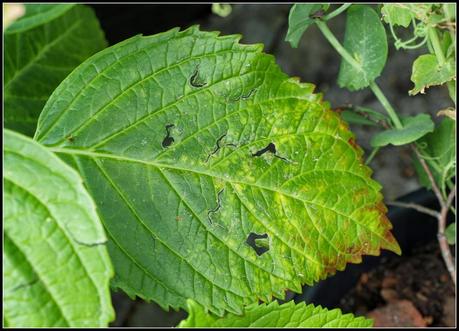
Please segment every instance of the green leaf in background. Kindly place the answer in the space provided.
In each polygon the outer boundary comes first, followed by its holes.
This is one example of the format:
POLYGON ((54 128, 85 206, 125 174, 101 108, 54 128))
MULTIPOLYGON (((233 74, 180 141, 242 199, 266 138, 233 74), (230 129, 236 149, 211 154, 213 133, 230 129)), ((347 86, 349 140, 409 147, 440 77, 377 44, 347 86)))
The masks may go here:
POLYGON ((30 136, 34 134, 38 117, 49 96, 62 80, 77 66, 90 56, 106 46, 106 42, 102 31, 92 9, 82 5, 55 4, 26 4, 26 14, 6 29, 4 33, 4 63, 5 67, 4 86, 4 113, 5 127, 15 130, 30 136))
POLYGON ((370 143, 372 147, 381 147, 390 144, 397 146, 404 145, 415 141, 422 137, 428 133, 434 131, 434 124, 429 114, 420 114, 413 117, 406 117, 401 119, 403 125, 403 129, 391 129, 383 131, 378 133, 373 136, 370 143))
POLYGON ((374 122, 357 113, 353 111, 348 110, 344 110, 346 111, 341 112, 341 115, 342 119, 349 123, 354 124, 367 125, 372 126, 376 126, 378 125, 374 122))
POLYGON ((413 70, 411 80, 415 85, 413 89, 409 91, 409 95, 415 95, 419 93, 423 94, 425 93, 425 89, 435 85, 441 85, 456 78, 456 67, 454 58, 450 58, 442 65, 439 64, 435 55, 431 54, 426 54, 418 57, 413 64, 413 70))
POLYGON ((385 22, 393 25, 394 26, 399 25, 407 28, 410 24, 415 15, 413 11, 405 4, 401 3, 393 3, 389 4, 384 4, 381 10, 382 16, 385 22))
POLYGON ((342 314, 339 309, 329 310, 320 306, 315 307, 311 304, 307 305, 303 302, 296 304, 292 301, 280 305, 277 301, 266 304, 259 305, 255 304, 245 307, 242 315, 238 316, 230 313, 220 317, 206 313, 202 306, 191 300, 188 300, 188 318, 180 323, 178 327, 204 327, 217 328, 221 327, 242 328, 252 327, 259 328, 267 327, 274 328, 286 327, 291 328, 321 327, 326 328, 351 328, 372 327, 373 321, 362 317, 356 317, 351 314, 342 314))
POLYGON ((313 89, 313 85, 300 83, 281 72, 273 57, 262 53, 262 45, 240 45, 240 36, 219 36, 214 32, 203 32, 193 27, 183 31, 175 29, 153 36, 132 38, 96 54, 77 69, 56 89, 40 117, 36 138, 79 170, 98 207, 109 237, 109 249, 116 272, 114 284, 132 295, 154 300, 164 307, 186 308, 186 299, 191 298, 220 316, 226 310, 240 315, 243 305, 277 297, 284 298, 286 288, 300 292, 302 283, 310 284, 344 268, 347 262, 360 263, 362 254, 378 255, 382 247, 400 253, 399 247, 390 232, 391 226, 386 217, 379 184, 370 179, 371 170, 361 163, 362 151, 355 143, 353 134, 313 89))
POLYGON ((455 244, 456 240, 456 223, 454 222, 447 226, 445 233, 448 243, 448 244, 453 245, 455 244))
POLYGON ((213 13, 219 16, 224 18, 230 15, 232 11, 232 8, 230 4, 213 3, 211 8, 213 13))
POLYGON ((3 299, 4 319, 9 327, 91 327, 106 326, 114 317, 109 288, 109 280, 114 274, 105 243, 106 239, 102 225, 97 215, 94 203, 83 186, 79 175, 52 153, 29 138, 8 130, 4 130, 4 202, 3 299))
POLYGON ((455 21, 456 19, 457 4, 455 3, 443 3, 442 5, 445 16, 450 18, 451 20, 455 21))
POLYGON ((364 5, 352 5, 347 11, 347 17, 345 34, 343 46, 360 66, 358 69, 342 58, 338 79, 338 83, 340 87, 345 87, 352 91, 358 90, 366 87, 380 75, 385 65, 388 51, 386 32, 377 13, 371 7, 364 5))
POLYGON ((353 106, 352 109, 357 112, 366 113, 372 118, 375 120, 388 120, 387 116, 384 114, 367 107, 357 106, 353 106))
POLYGON ((326 5, 318 4, 294 4, 290 10, 289 17, 289 22, 287 35, 285 41, 289 42, 293 48, 297 48, 300 40, 303 34, 310 25, 314 23, 314 20, 311 15, 322 9, 326 5))
MULTIPOLYGON (((444 193, 446 189, 446 182, 454 176, 456 168, 456 141, 455 137, 456 129, 456 121, 449 118, 444 118, 440 124, 436 127, 434 132, 427 135, 418 141, 418 149, 431 170, 434 178, 439 187, 440 187, 444 193)), ((414 159, 414 163, 421 185, 429 189, 431 188, 431 183, 426 173, 417 159, 414 159)))

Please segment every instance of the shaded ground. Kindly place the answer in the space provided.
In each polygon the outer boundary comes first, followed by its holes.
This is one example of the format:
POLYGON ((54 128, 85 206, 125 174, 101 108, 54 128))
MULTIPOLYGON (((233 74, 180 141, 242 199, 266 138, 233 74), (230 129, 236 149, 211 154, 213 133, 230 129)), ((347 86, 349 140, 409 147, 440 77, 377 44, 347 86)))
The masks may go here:
POLYGON ((455 300, 454 285, 443 263, 437 241, 433 241, 428 245, 416 248, 410 256, 392 256, 386 259, 378 266, 368 273, 363 273, 355 288, 342 298, 339 307, 345 312, 352 312, 359 315, 365 315, 375 319, 375 326, 455 326, 455 315, 454 304, 455 300))

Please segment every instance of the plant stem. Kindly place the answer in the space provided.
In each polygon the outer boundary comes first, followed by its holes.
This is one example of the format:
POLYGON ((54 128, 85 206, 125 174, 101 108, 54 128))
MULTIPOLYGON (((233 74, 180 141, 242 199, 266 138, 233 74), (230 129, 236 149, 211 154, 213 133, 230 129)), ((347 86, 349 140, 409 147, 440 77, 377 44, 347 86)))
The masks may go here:
POLYGON ((446 62, 443 52, 441 48, 437 33, 436 32, 435 28, 429 26, 428 31, 429 39, 430 39, 435 55, 439 64, 442 65, 446 62))
POLYGON ((363 71, 360 64, 356 61, 340 43, 328 27, 326 23, 316 19, 316 23, 318 27, 321 31, 325 37, 340 55, 350 64, 356 69, 359 71, 363 71))
MULTIPOLYGON (((316 23, 318 27, 321 31, 325 37, 340 55, 350 64, 359 71, 364 72, 361 66, 349 53, 340 43, 328 27, 326 23, 318 20, 317 19, 316 23)), ((377 84, 373 81, 374 82, 370 82, 370 87, 373 92, 385 109, 392 121, 395 127, 399 129, 404 128, 398 117, 395 111, 377 84)))
MULTIPOLYGON (((451 23, 455 21, 455 15, 454 11, 450 11, 451 7, 448 6, 448 4, 443 4, 443 10, 448 21, 448 23, 451 23)), ((454 45, 454 51, 456 55, 456 37, 455 30, 456 32, 455 28, 453 33, 453 30, 449 28, 449 33, 451 37, 452 42, 454 45)))
POLYGON ((456 185, 452 191, 450 192, 446 202, 442 207, 440 214, 438 218, 439 223, 439 227, 437 236, 441 250, 442 256, 445 262, 447 268, 455 285, 456 285, 456 271, 445 234, 446 223, 448 211, 450 207, 455 196, 456 190, 456 185))
POLYGON ((377 153, 379 151, 380 147, 375 147, 370 154, 367 159, 365 163, 365 165, 368 165, 373 159, 377 153))
POLYGON ((352 5, 351 3, 347 3, 342 5, 337 9, 327 15, 323 17, 323 20, 327 21, 337 16, 347 9, 348 7, 352 5))
POLYGON ((398 207, 414 209, 422 213, 429 215, 438 219, 440 215, 440 213, 439 212, 414 203, 408 203, 396 201, 391 201, 393 202, 387 202, 388 205, 398 206, 398 207))
POLYGON ((412 144, 411 146, 427 175, 432 186, 432 189, 438 200, 441 206, 443 206, 444 202, 444 200, 440 190, 438 187, 430 169, 426 162, 420 154, 416 147, 412 144))
POLYGON ((370 87, 373 92, 377 98, 383 106, 391 119, 394 125, 397 129, 401 129, 404 127, 403 126, 395 111, 381 90, 377 84, 373 81, 374 82, 370 82, 370 87))
POLYGON ((424 159, 423 159, 414 145, 411 145, 419 160, 422 166, 427 174, 433 190, 440 204, 441 208, 440 213, 437 218, 438 222, 438 227, 437 236, 442 256, 448 270, 455 285, 456 283, 456 272, 455 268, 447 241, 444 233, 446 226, 446 220, 448 211, 451 205, 455 195, 456 189, 456 185, 454 186, 446 200, 444 200, 439 189, 431 172, 424 159))

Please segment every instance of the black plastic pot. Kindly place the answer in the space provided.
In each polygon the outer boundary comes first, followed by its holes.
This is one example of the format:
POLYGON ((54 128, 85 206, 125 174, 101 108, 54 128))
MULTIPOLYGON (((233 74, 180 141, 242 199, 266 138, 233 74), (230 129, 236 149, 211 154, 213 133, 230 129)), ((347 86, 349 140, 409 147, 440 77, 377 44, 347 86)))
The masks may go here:
MULTIPOLYGON (((342 297, 356 285, 362 273, 367 272, 378 265, 383 258, 396 254, 388 251, 382 251, 381 256, 364 256, 361 264, 347 264, 345 271, 339 271, 334 275, 322 281, 311 287, 305 286, 302 294, 295 295, 294 300, 298 302, 304 301, 332 309, 337 307, 342 297)), ((437 229, 437 220, 431 216, 424 214, 412 209, 390 206, 387 215, 393 226, 392 232, 400 245, 403 255, 409 256, 414 248, 432 241, 436 239, 437 229)), ((435 196, 432 192, 425 189, 421 189, 398 199, 398 201, 415 203, 436 210, 440 209, 438 202, 435 196)), ((451 214, 449 221, 453 219, 451 214)))

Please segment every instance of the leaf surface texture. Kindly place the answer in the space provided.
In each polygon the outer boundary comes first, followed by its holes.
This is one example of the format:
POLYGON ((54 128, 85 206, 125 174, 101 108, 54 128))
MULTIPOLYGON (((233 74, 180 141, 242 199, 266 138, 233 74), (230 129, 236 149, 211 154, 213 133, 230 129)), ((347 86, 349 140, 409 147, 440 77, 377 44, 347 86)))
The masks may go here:
POLYGON ((206 313, 204 309, 195 302, 190 300, 188 303, 188 310, 189 314, 188 318, 180 323, 178 327, 233 327, 237 328, 252 327, 268 327, 275 328, 284 327, 293 328, 297 327, 350 328, 372 327, 372 321, 363 317, 356 317, 351 314, 342 314, 339 309, 328 310, 319 306, 315 307, 311 304, 307 306, 304 302, 296 304, 292 301, 279 305, 277 300, 269 304, 253 305, 244 308, 243 315, 228 314, 223 317, 220 317, 206 313))
POLYGON ((238 43, 240 36, 219 36, 214 32, 203 32, 193 27, 183 31, 176 29, 153 36, 132 38, 98 53, 73 72, 56 90, 40 118, 36 138, 79 170, 96 202, 109 237, 109 248, 116 272, 114 284, 132 295, 154 300, 164 307, 186 308, 186 298, 191 298, 220 316, 225 311, 241 314, 243 305, 284 295, 285 288, 300 292, 302 284, 311 284, 345 267, 347 262, 360 262, 363 254, 379 254, 380 247, 399 252, 399 247, 390 232, 391 225, 386 218, 379 185, 370 178, 371 171, 361 163, 362 150, 355 145, 353 136, 346 126, 313 89, 312 84, 302 84, 282 73, 272 57, 261 52, 262 45, 242 45, 238 43))
POLYGON ((97 215, 94 203, 84 188, 78 174, 55 155, 25 136, 7 130, 3 133, 5 138, 4 153, 4 226, 3 275, 4 285, 3 289, 4 319, 7 325, 15 327, 88 327, 107 326, 114 316, 109 289, 109 280, 114 275, 106 246, 106 239, 102 225, 97 215))
POLYGON ((56 4, 26 4, 26 14, 7 28, 4 34, 4 66, 5 70, 4 81, 4 111, 5 127, 15 130, 30 136, 34 134, 39 114, 52 92, 67 75, 77 66, 90 56, 106 46, 104 35, 92 10, 88 7, 80 5, 56 4))

